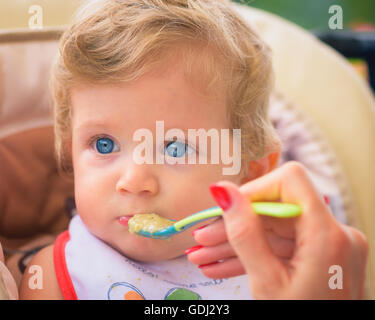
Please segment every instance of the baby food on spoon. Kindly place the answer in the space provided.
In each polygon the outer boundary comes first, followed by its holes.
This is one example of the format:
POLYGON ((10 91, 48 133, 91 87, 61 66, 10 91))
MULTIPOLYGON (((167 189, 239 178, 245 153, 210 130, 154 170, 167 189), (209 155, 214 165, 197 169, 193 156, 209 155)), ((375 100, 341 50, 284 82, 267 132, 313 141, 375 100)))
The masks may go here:
POLYGON ((161 230, 170 226, 176 222, 169 219, 164 218, 154 213, 146 213, 144 214, 137 214, 132 217, 128 222, 129 230, 132 233, 137 234, 141 230, 151 233, 161 230))

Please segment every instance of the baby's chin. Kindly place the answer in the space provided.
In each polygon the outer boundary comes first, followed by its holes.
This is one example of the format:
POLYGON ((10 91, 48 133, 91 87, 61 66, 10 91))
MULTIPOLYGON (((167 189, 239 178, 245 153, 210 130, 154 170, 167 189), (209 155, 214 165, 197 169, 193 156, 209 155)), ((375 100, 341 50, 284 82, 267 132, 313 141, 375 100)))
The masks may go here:
POLYGON ((162 253, 150 254, 152 253, 147 254, 143 254, 135 253, 136 254, 131 253, 127 253, 123 252, 124 255, 129 258, 135 261, 140 262, 149 263, 163 261, 174 259, 183 255, 183 253, 172 255, 168 253, 169 254, 162 255, 162 253))
POLYGON ((140 262, 155 262, 169 260, 176 258, 184 254, 183 249, 176 251, 166 249, 164 246, 158 250, 158 248, 138 248, 138 250, 135 248, 122 248, 117 249, 120 253, 133 260, 140 262))
POLYGON ((141 262, 154 262, 174 259, 183 255, 188 246, 177 245, 177 243, 173 243, 171 239, 167 240, 151 239, 131 236, 127 239, 124 239, 124 242, 108 243, 110 246, 123 255, 133 260, 141 262))

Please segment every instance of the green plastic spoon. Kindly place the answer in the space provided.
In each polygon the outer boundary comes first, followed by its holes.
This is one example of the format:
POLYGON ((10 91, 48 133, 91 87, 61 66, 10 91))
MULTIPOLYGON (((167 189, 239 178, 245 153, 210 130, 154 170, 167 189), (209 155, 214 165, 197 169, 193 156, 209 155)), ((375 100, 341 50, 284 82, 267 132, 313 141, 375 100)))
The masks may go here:
MULTIPOLYGON (((221 208, 217 206, 199 212, 191 215, 165 228, 160 229, 153 232, 150 232, 143 229, 137 230, 135 233, 144 237, 159 239, 167 239, 174 235, 182 232, 200 222, 214 217, 221 216, 223 212, 221 208)), ((254 212, 261 215, 265 215, 280 218, 290 218, 298 216, 301 214, 302 210, 300 206, 293 204, 274 202, 254 202, 251 204, 254 212)), ((132 217, 129 221, 130 226, 132 222, 132 217)))

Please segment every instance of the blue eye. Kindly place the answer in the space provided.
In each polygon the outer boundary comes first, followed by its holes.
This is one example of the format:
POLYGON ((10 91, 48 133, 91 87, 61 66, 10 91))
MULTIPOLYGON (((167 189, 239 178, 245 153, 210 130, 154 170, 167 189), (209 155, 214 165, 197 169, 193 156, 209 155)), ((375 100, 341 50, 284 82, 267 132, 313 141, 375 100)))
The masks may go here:
POLYGON ((185 143, 180 142, 176 141, 171 141, 173 142, 169 142, 165 147, 165 150, 168 155, 172 157, 179 157, 177 158, 183 157, 190 147, 185 143))
POLYGON ((98 138, 96 142, 96 148, 98 152, 102 154, 106 154, 111 153, 114 149, 115 144, 114 143, 112 139, 108 138, 98 138))

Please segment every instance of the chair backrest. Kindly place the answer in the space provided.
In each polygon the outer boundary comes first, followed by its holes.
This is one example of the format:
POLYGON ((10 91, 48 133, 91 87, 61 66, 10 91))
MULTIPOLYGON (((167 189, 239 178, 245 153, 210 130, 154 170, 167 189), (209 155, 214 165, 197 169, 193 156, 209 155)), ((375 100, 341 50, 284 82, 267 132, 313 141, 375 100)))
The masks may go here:
POLYGON ((67 227, 68 217, 64 212, 66 199, 73 196, 73 183, 59 176, 54 157, 54 143, 50 97, 48 85, 51 63, 58 50, 58 41, 62 30, 33 31, 25 30, 20 30, 12 32, 0 32, 0 174, 1 178, 0 189, 0 240, 6 248, 8 241, 23 239, 20 244, 39 233, 49 233, 61 231, 67 227))

